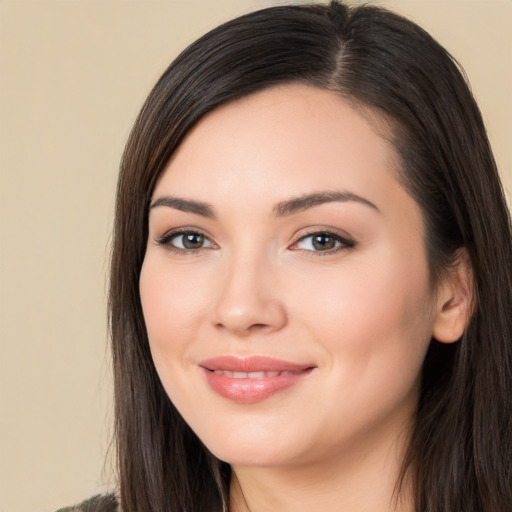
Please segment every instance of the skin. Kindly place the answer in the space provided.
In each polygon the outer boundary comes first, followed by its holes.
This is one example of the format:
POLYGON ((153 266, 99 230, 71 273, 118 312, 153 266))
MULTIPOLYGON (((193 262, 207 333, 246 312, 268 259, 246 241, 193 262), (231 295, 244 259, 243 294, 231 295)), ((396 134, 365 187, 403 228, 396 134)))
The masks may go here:
POLYGON ((432 336, 437 332, 452 342, 465 321, 459 312, 457 295, 467 290, 452 278, 432 289, 425 252, 423 224, 418 205, 397 181, 396 150, 378 134, 386 129, 378 119, 362 113, 333 93, 306 86, 293 85, 266 90, 219 108, 200 121, 177 150, 156 185, 150 210, 148 245, 140 279, 140 293, 154 363, 168 395, 197 435, 216 456, 232 465, 234 473, 231 492, 233 511, 364 511, 413 510, 407 490, 397 504, 393 500, 393 492, 418 397, 420 368, 432 336), (226 355, 247 357, 255 355, 314 365, 314 370, 300 382, 256 403, 239 403, 222 397, 211 388, 197 364, 208 358, 226 355), (275 207, 284 201, 320 192, 355 194, 363 200, 330 201, 278 216, 275 207), (181 209, 182 205, 161 199, 171 196, 208 204, 216 218, 181 209), (183 251, 183 237, 174 230, 184 229, 204 236, 203 246, 183 251), (311 233, 331 233, 335 247, 327 251, 312 245, 311 233))

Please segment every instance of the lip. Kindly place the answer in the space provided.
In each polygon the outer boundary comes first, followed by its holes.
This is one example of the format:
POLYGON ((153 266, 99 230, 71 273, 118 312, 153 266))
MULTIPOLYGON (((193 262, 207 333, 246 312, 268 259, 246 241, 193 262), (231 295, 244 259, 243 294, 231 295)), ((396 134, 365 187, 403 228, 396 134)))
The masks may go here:
POLYGON ((236 402, 248 404, 264 400, 298 383, 311 374, 316 365, 307 363, 303 364, 261 356, 242 358, 231 356, 222 356, 201 361, 198 365, 209 385, 214 391, 223 397, 236 402))

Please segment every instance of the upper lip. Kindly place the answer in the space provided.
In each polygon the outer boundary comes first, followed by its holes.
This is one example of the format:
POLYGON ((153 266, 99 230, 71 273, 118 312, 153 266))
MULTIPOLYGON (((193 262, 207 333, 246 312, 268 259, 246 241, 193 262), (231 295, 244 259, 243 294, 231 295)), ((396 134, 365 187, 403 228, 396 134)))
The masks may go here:
POLYGON ((221 356, 207 359, 200 362, 199 366, 211 371, 219 370, 237 372, 259 372, 264 371, 268 372, 273 371, 279 371, 300 372, 314 367, 315 365, 307 363, 298 363, 262 356, 253 356, 244 358, 233 356, 221 356))

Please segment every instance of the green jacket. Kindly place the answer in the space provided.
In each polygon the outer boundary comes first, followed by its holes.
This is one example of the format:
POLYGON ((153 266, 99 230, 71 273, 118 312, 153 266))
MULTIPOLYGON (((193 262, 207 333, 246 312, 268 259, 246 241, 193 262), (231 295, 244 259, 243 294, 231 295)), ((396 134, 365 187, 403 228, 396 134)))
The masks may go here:
POLYGON ((55 512, 121 512, 117 500, 113 494, 109 494, 107 495, 98 495, 84 501, 78 505, 59 509, 55 512))

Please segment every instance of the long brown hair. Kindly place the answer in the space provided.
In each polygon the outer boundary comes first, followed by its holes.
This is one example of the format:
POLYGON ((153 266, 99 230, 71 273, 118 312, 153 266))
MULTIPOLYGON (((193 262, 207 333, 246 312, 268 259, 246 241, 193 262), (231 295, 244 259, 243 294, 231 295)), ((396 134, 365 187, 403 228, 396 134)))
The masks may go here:
POLYGON ((111 274, 110 309, 115 382, 116 428, 121 503, 124 512, 217 512, 227 509, 230 466, 214 458, 182 419, 164 391, 152 362, 139 296, 139 276, 147 242, 148 205, 156 179, 186 134, 205 114, 227 102, 280 83, 304 83, 337 92, 342 97, 371 109, 389 121, 401 166, 399 180, 421 207, 426 227, 426 248, 433 280, 449 267, 460 247, 466 247, 473 265, 477 303, 470 325, 459 342, 446 346, 432 340, 424 365, 422 387, 411 441, 403 466, 412 476, 416 512, 510 512, 512 508, 512 309, 512 240, 510 218, 480 113, 456 61, 418 25, 374 5, 349 8, 337 1, 327 6, 281 6, 250 13, 218 27, 191 45, 170 65, 151 92, 131 132, 122 161, 118 189, 111 274))

